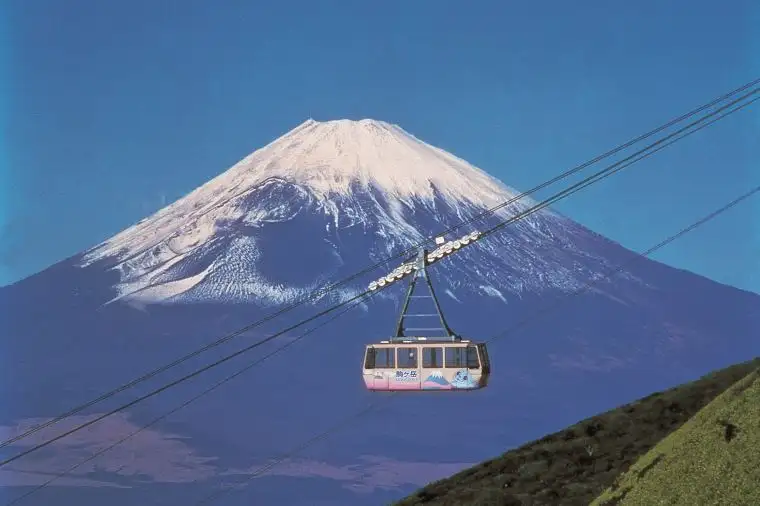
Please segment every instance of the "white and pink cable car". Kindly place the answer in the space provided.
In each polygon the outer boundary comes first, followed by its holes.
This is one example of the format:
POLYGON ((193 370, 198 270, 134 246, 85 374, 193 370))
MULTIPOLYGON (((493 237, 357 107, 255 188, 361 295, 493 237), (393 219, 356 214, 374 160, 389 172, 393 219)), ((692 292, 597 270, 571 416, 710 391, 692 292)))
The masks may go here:
POLYGON ((366 388, 372 391, 468 391, 486 388, 490 372, 490 363, 486 344, 463 339, 452 332, 445 320, 426 269, 428 265, 448 255, 478 238, 480 233, 474 232, 458 240, 445 243, 442 237, 435 240, 439 247, 431 252, 422 249, 415 259, 402 265, 386 276, 370 284, 370 290, 375 290, 406 276, 412 274, 394 337, 366 346, 363 367, 363 377, 366 388), (435 318, 439 325, 434 327, 406 327, 406 320, 414 319, 435 318), (425 299, 432 303, 425 312, 412 313, 410 307, 414 299, 425 299), (425 280, 421 285, 427 288, 427 294, 421 295, 415 292, 420 279, 425 280), (422 334, 433 331, 440 332, 436 337, 422 334))

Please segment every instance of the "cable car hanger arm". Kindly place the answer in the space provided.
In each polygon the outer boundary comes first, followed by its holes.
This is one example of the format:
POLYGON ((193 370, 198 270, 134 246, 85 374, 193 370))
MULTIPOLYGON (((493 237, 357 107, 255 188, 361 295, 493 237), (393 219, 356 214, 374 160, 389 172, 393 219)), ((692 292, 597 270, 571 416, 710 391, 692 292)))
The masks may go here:
POLYGON ((474 231, 461 237, 458 239, 446 242, 443 236, 436 238, 436 242, 439 246, 435 249, 429 252, 421 247, 418 254, 413 260, 405 262, 388 274, 370 283, 368 289, 372 291, 404 278, 416 271, 421 270, 460 249, 460 248, 476 241, 481 237, 482 233, 478 231, 474 231))

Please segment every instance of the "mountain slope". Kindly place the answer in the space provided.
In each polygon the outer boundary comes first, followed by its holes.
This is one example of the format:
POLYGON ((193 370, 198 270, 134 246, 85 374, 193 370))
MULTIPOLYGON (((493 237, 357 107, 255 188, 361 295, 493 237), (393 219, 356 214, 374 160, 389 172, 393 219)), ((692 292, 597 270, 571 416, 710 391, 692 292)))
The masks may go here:
POLYGON ((756 369, 719 396, 676 431, 659 443, 639 460, 590 506, 624 506, 665 504, 677 506, 707 506, 717 504, 748 506, 760 504, 760 408, 760 371, 756 369))
MULTIPOLYGON (((644 398, 579 422, 562 430, 521 446, 446 479, 430 484, 396 504, 400 506, 414 506, 424 504, 429 506, 568 505, 587 506, 600 491, 618 482, 615 492, 608 491, 599 498, 610 499, 625 491, 636 479, 636 474, 660 448, 668 448, 674 462, 667 478, 663 473, 657 481, 677 494, 686 489, 697 491, 704 489, 695 483, 687 484, 679 472, 692 461, 674 449, 677 438, 683 444, 681 434, 686 431, 708 412, 747 382, 756 381, 760 357, 710 374, 692 382, 644 398), (684 488, 672 488, 673 483, 682 483, 684 488), (616 477, 627 471, 622 481, 616 477)), ((621 504, 660 504, 655 498, 665 497, 642 492, 628 495, 621 504), (635 502, 635 497, 646 497, 642 502, 635 502)), ((717 444, 722 432, 711 415, 709 422, 699 424, 710 432, 709 440, 717 444)), ((738 450, 747 450, 757 435, 747 421, 736 423, 746 428, 746 437, 738 450)), ((693 501, 667 502, 662 504, 717 504, 700 502, 692 497, 693 501)), ((592 505, 601 506, 608 503, 598 500, 592 505)), ((708 453, 713 446, 700 445, 708 453)), ((720 504, 751 504, 725 501, 720 504)), ((695 444, 688 444, 689 449, 695 448, 695 444)))
MULTIPOLYGON (((99 484, 47 487, 24 502, 29 506, 53 503, 131 505, 155 502, 155 495, 176 494, 179 502, 192 504, 211 489, 227 486, 373 401, 380 407, 331 441, 283 463, 252 483, 249 493, 265 504, 383 505, 431 481, 483 460, 497 447, 512 447, 599 412, 759 354, 760 297, 644 258, 552 211, 544 210, 462 250, 429 269, 447 319, 454 331, 475 339, 499 338, 489 344, 493 371, 488 388, 465 396, 430 395, 385 397, 366 392, 359 373, 364 344, 386 338, 393 329, 405 287, 398 283, 167 419, 72 474, 71 480, 95 480, 99 484), (590 290, 575 293, 593 279, 596 283, 590 290), (625 262, 622 272, 605 277, 625 262)), ((315 287, 347 277, 424 237, 429 237, 517 193, 484 172, 382 121, 308 122, 253 154, 197 190, 99 245, 0 291, 0 430, 8 433, 71 408, 277 311, 315 287)), ((121 433, 146 423, 212 383, 298 337, 306 325, 100 424, 91 432, 23 459, 24 475, 0 475, 0 484, 38 482, 121 433)), ((334 294, 273 319, 97 407, 101 413, 238 349, 267 337, 362 289, 398 264, 394 262, 355 279, 334 294)), ((524 201, 462 230, 485 229, 528 205, 524 201)), ((228 504, 248 504, 251 498, 239 493, 228 504)), ((25 442, 0 451, 17 452, 25 442)))

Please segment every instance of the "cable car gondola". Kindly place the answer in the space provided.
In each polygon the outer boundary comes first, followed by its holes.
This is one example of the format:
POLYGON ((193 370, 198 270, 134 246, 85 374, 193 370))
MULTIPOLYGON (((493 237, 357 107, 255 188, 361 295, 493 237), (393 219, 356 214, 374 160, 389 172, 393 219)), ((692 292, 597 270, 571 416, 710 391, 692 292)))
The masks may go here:
POLYGON ((452 332, 445 320, 434 291, 426 268, 429 264, 451 253, 469 242, 477 239, 479 234, 475 232, 458 240, 443 244, 443 238, 435 239, 439 247, 430 253, 422 248, 414 260, 401 265, 390 274, 371 284, 369 288, 373 290, 411 274, 409 286, 393 337, 366 346, 363 367, 363 377, 366 388, 371 391, 448 391, 461 390, 470 391, 486 387, 490 373, 490 363, 486 344, 464 339, 452 332), (438 318, 439 327, 406 327, 405 323, 408 318, 438 318), (426 299, 432 303, 432 308, 425 313, 410 313, 410 306, 413 299, 426 299), (425 282, 419 284, 428 289, 426 295, 419 295, 415 291, 421 278, 425 282), (433 336, 423 336, 420 332, 439 331, 443 335, 433 336))

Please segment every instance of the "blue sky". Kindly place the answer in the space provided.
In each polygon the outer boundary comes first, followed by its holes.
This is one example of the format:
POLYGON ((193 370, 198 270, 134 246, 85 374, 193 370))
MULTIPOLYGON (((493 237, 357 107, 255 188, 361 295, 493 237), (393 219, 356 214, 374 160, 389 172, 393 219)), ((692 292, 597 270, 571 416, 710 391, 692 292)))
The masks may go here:
MULTIPOLYGON (((9 42, 0 72, 10 75, 0 103, 6 129, 0 149, 0 285, 11 283, 97 243, 204 183, 249 153, 311 117, 320 120, 369 117, 396 123, 415 135, 474 163, 518 189, 528 188, 760 75, 760 3, 736 0, 718 9, 716 2, 498 1, 309 1, 297 2, 205 1, 11 0, 4 2, 3 35, 9 42)), ((729 118, 557 206, 563 213, 634 250, 644 250, 760 182, 760 105, 729 118)), ((742 205, 657 254, 658 260, 760 293, 760 199, 742 205)))

